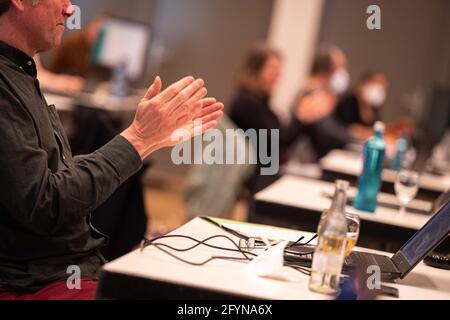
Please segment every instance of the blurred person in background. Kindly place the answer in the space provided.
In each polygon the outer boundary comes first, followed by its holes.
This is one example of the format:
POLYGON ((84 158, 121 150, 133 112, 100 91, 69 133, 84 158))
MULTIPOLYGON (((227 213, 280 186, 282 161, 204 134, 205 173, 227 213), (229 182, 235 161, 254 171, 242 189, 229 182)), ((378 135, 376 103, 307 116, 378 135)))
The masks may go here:
MULTIPOLYGON (((264 129, 271 130, 276 129, 280 130, 280 153, 279 158, 281 164, 287 161, 287 149, 297 138, 301 133, 301 125, 295 116, 289 125, 283 125, 278 117, 272 110, 270 103, 271 97, 278 82, 282 71, 282 66, 283 60, 280 52, 265 44, 257 44, 252 47, 247 54, 237 74, 235 82, 235 93, 230 104, 230 118, 237 126, 245 131, 251 129, 259 130, 264 129)), ((272 176, 265 176, 259 175, 259 169, 256 175, 250 184, 251 192, 253 194, 261 190, 272 183, 280 177, 278 175, 272 176)), ((271 151, 270 139, 269 137, 267 150, 271 151)), ((256 151, 258 146, 253 146, 256 151)), ((259 162, 259 167, 264 166, 259 162)), ((305 113, 307 117, 310 114, 305 113)))
POLYGON ((62 43, 61 46, 55 49, 48 64, 48 70, 54 73, 61 74, 67 74, 81 77, 85 79, 92 75, 93 69, 92 71, 91 59, 93 51, 104 21, 107 17, 106 13, 97 16, 88 23, 82 29, 69 34, 62 43))
MULTIPOLYGON (((231 121, 227 115, 224 115, 219 122, 215 129, 220 131, 225 138, 227 130, 235 130, 234 139, 227 139, 223 145, 222 155, 226 159, 228 150, 232 150, 233 155, 242 154, 246 154, 246 159, 245 163, 209 164, 204 163, 191 165, 185 181, 185 186, 183 192, 183 197, 186 205, 188 221, 198 216, 202 216, 206 215, 224 218, 231 218, 235 204, 241 197, 245 197, 245 189, 242 188, 248 180, 251 179, 256 169, 256 165, 249 162, 253 148, 250 143, 237 129, 236 125, 231 121), (214 206, 210 205, 214 202, 214 206)), ((212 142, 203 142, 203 150, 209 146, 212 142)), ((160 230, 159 233, 165 233, 169 230, 160 230)))
POLYGON ((50 71, 43 67, 41 60, 39 55, 36 55, 35 60, 37 70, 39 77, 40 84, 43 90, 64 94, 76 94, 80 92, 83 88, 84 84, 84 80, 82 77, 63 74, 58 74, 50 71))
POLYGON ((388 87, 389 84, 386 76, 380 72, 367 72, 360 80, 356 86, 355 90, 340 101, 336 108, 335 115, 340 122, 348 128, 350 135, 356 139, 365 140, 373 134, 372 128, 375 122, 380 120, 380 111, 386 100, 388 87))
POLYGON ((345 144, 353 142, 354 138, 348 133, 347 128, 338 121, 334 116, 339 96, 343 95, 349 88, 350 78, 347 68, 347 58, 343 51, 338 47, 329 45, 321 45, 316 51, 310 75, 296 102, 294 111, 304 128, 312 146, 314 153, 313 158, 317 160, 324 156, 333 149, 338 148, 345 144))

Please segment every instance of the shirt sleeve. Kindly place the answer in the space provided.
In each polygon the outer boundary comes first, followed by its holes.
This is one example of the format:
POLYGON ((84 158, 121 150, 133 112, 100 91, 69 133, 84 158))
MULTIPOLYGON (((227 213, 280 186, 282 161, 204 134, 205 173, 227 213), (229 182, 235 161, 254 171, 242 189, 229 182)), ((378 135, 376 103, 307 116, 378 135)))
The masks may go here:
POLYGON ((57 233, 61 226, 82 219, 107 199, 114 191, 122 183, 141 168, 142 162, 139 155, 132 145, 123 136, 118 136, 106 145, 90 155, 75 158, 73 163, 65 170, 53 172, 49 169, 47 152, 40 147, 40 138, 37 133, 33 120, 20 103, 14 101, 14 97, 9 97, 3 90, 0 101, 0 213, 5 212, 21 225, 35 233, 48 236, 57 233))

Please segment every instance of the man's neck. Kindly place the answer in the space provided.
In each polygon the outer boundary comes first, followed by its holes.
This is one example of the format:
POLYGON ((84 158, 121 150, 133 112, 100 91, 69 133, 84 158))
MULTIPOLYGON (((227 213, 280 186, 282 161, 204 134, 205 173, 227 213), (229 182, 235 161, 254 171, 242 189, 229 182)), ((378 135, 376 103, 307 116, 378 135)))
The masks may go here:
POLYGON ((3 17, 0 20, 0 40, 6 43, 11 46, 16 48, 22 51, 31 57, 33 57, 38 52, 30 46, 28 39, 17 27, 13 27, 13 24, 9 23, 8 17, 3 17))

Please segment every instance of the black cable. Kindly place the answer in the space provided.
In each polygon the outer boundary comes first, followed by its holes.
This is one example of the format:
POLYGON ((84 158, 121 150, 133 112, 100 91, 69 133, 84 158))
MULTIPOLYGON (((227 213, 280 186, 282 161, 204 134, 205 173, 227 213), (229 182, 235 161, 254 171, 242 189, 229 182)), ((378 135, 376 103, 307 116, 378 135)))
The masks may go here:
MULTIPOLYGON (((189 236, 183 235, 165 235, 150 240, 148 239, 144 239, 141 244, 141 253, 145 247, 152 245, 159 250, 176 259, 187 264, 195 266, 203 266, 212 261, 218 259, 222 260, 241 261, 252 261, 251 255, 254 258, 258 256, 257 254, 242 250, 240 246, 234 242, 234 240, 227 236, 223 235, 217 235, 209 237, 201 241, 189 236), (239 252, 245 257, 243 258, 220 256, 213 256, 203 262, 192 262, 179 257, 168 251, 163 247, 179 252, 186 252, 192 250, 201 245, 215 249, 232 252, 239 252), (167 244, 161 243, 156 243, 156 241, 170 238, 182 238, 190 240, 197 243, 187 248, 176 248, 167 244), (206 243, 209 241, 218 238, 222 238, 227 240, 233 244, 237 249, 227 248, 213 245, 206 243)), ((297 241, 289 245, 287 248, 291 248, 295 246, 306 246, 318 236, 316 235, 303 244, 298 243, 303 240, 304 236, 300 237, 297 241)), ((307 275, 311 275, 309 270, 306 266, 291 265, 287 265, 302 273, 307 275)), ((286 250, 286 253, 298 256, 313 254, 315 252, 310 252, 302 253, 286 250)), ((285 260, 290 263, 297 262, 294 257, 285 256, 285 260)))
POLYGON ((288 266, 299 272, 305 275, 310 276, 311 274, 311 272, 309 268, 304 267, 300 267, 288 266))
POLYGON ((286 247, 287 248, 289 248, 299 245, 299 242, 303 240, 305 237, 303 236, 301 236, 298 240, 291 244, 286 247))
POLYGON ((162 248, 161 244, 151 244, 156 248, 170 256, 184 263, 194 266, 203 266, 212 261, 218 259, 223 260, 244 261, 249 261, 249 259, 245 258, 237 258, 221 256, 213 256, 209 258, 203 262, 193 262, 189 261, 177 256, 170 252, 162 248))
MULTIPOLYGON (((163 246, 178 252, 186 252, 191 250, 201 245, 212 248, 225 251, 235 252, 239 252, 244 256, 247 261, 253 260, 249 256, 256 257, 258 255, 243 250, 229 237, 222 235, 217 235, 209 237, 201 241, 198 240, 189 236, 181 235, 167 235, 165 236, 158 237, 151 240, 145 239, 141 247, 141 252, 147 245, 163 246), (158 243, 154 242, 162 239, 166 239, 168 238, 181 238, 188 239, 197 243, 190 247, 182 249, 176 248, 166 244, 158 243), (211 245, 206 242, 217 238, 223 238, 231 242, 238 250, 234 249, 217 246, 211 245)), ((161 250, 165 252, 167 250, 161 250)))

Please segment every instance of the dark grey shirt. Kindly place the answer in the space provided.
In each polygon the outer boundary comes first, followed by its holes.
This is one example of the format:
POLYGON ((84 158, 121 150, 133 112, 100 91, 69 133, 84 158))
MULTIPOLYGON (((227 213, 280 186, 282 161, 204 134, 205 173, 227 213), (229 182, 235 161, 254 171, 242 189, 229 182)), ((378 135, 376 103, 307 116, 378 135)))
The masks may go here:
POLYGON ((130 143, 119 135, 102 148, 91 154, 79 157, 73 157, 65 134, 54 106, 48 106, 40 90, 33 59, 21 51, 0 41, 0 283, 15 291, 35 291, 54 281, 62 280, 71 275, 67 273, 68 266, 75 265, 81 267, 82 277, 96 279, 99 268, 105 260, 97 250, 107 242, 106 238, 92 227, 90 220, 91 212, 109 197, 117 187, 140 169, 142 162, 138 153, 130 143))

